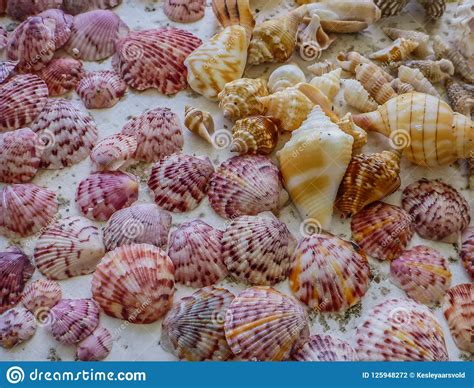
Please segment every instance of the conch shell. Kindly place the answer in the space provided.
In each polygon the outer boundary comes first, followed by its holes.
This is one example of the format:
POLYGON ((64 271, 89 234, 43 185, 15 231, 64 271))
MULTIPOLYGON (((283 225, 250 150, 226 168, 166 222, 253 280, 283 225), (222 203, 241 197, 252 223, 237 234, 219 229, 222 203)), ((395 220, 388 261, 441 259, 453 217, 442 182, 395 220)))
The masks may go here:
POLYGON ((380 104, 383 104, 389 100, 397 95, 397 94, 392 87, 389 80, 388 82, 383 73, 376 66, 367 64, 360 64, 356 70, 356 78, 370 94, 374 99, 374 100, 380 104))
POLYGON ((400 61, 405 59, 420 45, 416 41, 408 39, 402 38, 397 38, 391 45, 380 50, 370 55, 369 58, 374 59, 381 61, 389 62, 400 61))
POLYGON ((337 67, 335 64, 327 60, 323 60, 325 61, 317 62, 307 67, 307 70, 316 76, 320 76, 329 72, 336 69, 337 67))
POLYGON ((272 120, 264 116, 253 116, 236 121, 232 131, 232 135, 233 139, 231 147, 231 152, 237 152, 241 154, 250 153, 267 154, 271 153, 276 146, 278 141, 278 127, 272 120))
POLYGON ((271 93, 274 93, 296 85, 302 82, 306 82, 306 77, 302 70, 295 64, 287 64, 289 65, 284 65, 277 68, 272 72, 268 80, 268 88, 271 93))
POLYGON ((414 55, 420 58, 425 58, 433 54, 433 50, 429 47, 429 35, 422 32, 410 30, 406 30, 394 28, 387 27, 382 29, 385 34, 389 36, 392 40, 396 40, 402 38, 417 42, 418 46, 412 51, 414 55))
POLYGON ((306 26, 303 26, 299 31, 297 35, 297 47, 301 58, 306 61, 312 61, 319 58, 322 52, 330 46, 337 37, 331 37, 325 32, 321 26, 320 18, 318 15, 314 15, 306 26))
POLYGON ((329 100, 333 100, 335 96, 336 96, 340 89, 340 84, 342 68, 338 68, 328 73, 322 75, 318 77, 314 77, 310 82, 310 84, 316 87, 327 96, 329 100))
POLYGON ((212 136, 215 128, 214 123, 212 116, 209 112, 198 109, 190 106, 186 106, 185 109, 184 125, 192 132, 196 134, 208 142, 208 143, 213 144, 212 136))
POLYGON ((416 91, 423 93, 430 94, 437 97, 440 97, 439 93, 429 81, 423 74, 420 70, 402 65, 398 70, 398 76, 401 82, 412 84, 416 91))
POLYGON ((455 71, 470 83, 474 83, 474 72, 472 71, 468 62, 459 51, 459 50, 450 44, 446 42, 441 38, 439 36, 435 36, 434 39, 433 47, 437 57, 449 59, 453 64, 455 68, 455 71))
POLYGON ((343 81, 344 89, 344 98, 347 103, 362 112, 370 112, 376 110, 378 106, 377 102, 374 101, 367 91, 359 81, 351 79, 346 79, 343 81))

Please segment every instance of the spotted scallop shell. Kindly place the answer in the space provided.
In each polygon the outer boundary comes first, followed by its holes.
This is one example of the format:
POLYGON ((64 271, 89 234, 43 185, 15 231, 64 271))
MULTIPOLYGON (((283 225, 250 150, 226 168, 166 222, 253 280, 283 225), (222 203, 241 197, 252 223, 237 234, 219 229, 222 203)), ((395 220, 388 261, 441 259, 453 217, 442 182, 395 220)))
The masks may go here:
POLYGON ((235 356, 243 360, 268 361, 279 361, 289 359, 294 351, 304 344, 309 336, 309 329, 307 315, 302 306, 292 298, 270 287, 251 287, 240 293, 232 302, 226 312, 224 328, 227 341, 235 356))
POLYGON ((148 184, 148 186, 154 198, 156 204, 166 210, 174 212, 184 212, 193 210, 198 206, 206 194, 208 183, 214 171, 212 164, 208 157, 200 158, 182 154, 172 154, 162 159, 153 166, 148 184))
POLYGON ((56 50, 63 46, 69 39, 71 35, 71 30, 73 22, 73 16, 66 14, 60 9, 51 8, 40 13, 38 16, 54 20, 55 24, 54 36, 55 48, 56 50))
POLYGON ((115 71, 96 71, 84 75, 76 86, 76 91, 83 102, 86 108, 91 109, 111 108, 118 103, 118 102, 125 94, 127 86, 115 71))
POLYGON ((386 300, 372 308, 367 317, 359 326, 356 333, 356 350, 361 361, 448 361, 448 355, 442 329, 432 312, 425 306, 407 299, 391 299, 386 300))
POLYGON ((450 286, 452 276, 446 259, 436 250, 427 246, 419 245, 408 250, 404 251, 400 257, 392 261, 390 269, 392 281, 400 288, 404 290, 408 296, 420 303, 431 305, 439 302, 443 297, 450 286))
POLYGON ((0 192, 0 234, 9 237, 25 237, 33 234, 45 227, 52 221, 58 209, 58 204, 55 193, 47 189, 31 184, 14 184, 4 187, 0 192))
POLYGON ((221 280, 226 277, 228 273, 227 268, 224 262, 222 252, 222 240, 223 232, 215 228, 200 220, 194 220, 194 221, 183 223, 171 234, 168 254, 174 265, 176 281, 191 287, 202 287, 209 286, 221 280))
POLYGON ((399 256, 408 245, 412 238, 414 233, 414 228, 411 217, 406 211, 399 207, 381 202, 374 202, 353 216, 351 223, 352 238, 367 254, 380 260, 391 260, 399 256))
POLYGON ((117 42, 116 46, 117 50, 113 63, 114 67, 128 85, 134 89, 143 90, 154 87, 164 94, 174 94, 187 87, 187 72, 184 62, 188 55, 201 45, 202 41, 190 32, 179 29, 170 28, 157 29, 133 32, 117 42))
POLYGON ((113 339, 112 335, 109 330, 102 326, 98 326, 91 335, 87 337, 83 340, 77 344, 77 348, 76 353, 77 359, 81 361, 100 361, 106 358, 110 352, 112 348, 113 343, 113 339))
POLYGON ((76 194, 76 202, 80 210, 86 217, 96 221, 107 221, 112 215, 116 211, 129 206, 138 199, 138 191, 139 185, 136 179, 126 173, 116 171, 112 172, 102 172, 94 173, 80 182, 76 194))
POLYGON ((106 9, 113 8, 117 6, 122 3, 122 0, 62 0, 62 6, 65 12, 72 15, 76 15, 87 11, 91 9, 106 9))
POLYGON ((469 208, 469 204, 459 192, 451 186, 440 181, 430 180, 424 178, 407 186, 403 192, 402 201, 402 206, 412 217, 416 232, 423 238, 431 240, 442 241, 452 243, 457 241, 462 231, 468 226, 470 221, 469 208))
POLYGON ((36 333, 36 320, 32 313, 23 307, 18 307, 5 311, 0 317, 0 344, 3 348, 10 349, 30 339, 36 333))
POLYGON ((190 296, 183 298, 173 306, 163 322, 161 338, 160 343, 165 350, 173 354, 181 360, 196 361, 212 360, 217 361, 225 361, 233 358, 233 354, 226 340, 224 329, 225 314, 235 296, 225 288, 207 287, 197 291, 190 296))
POLYGON ((462 243, 460 255, 465 267, 468 274, 474 281, 474 226, 469 226, 464 232, 462 238, 462 243))
POLYGON ((225 218, 232 218, 244 215, 255 215, 261 212, 266 211, 278 212, 280 207, 288 198, 286 192, 283 190, 279 170, 270 160, 262 156, 237 156, 224 161, 210 179, 208 194, 211 207, 220 215, 225 218))
POLYGON ((156 162, 168 155, 181 151, 184 143, 181 126, 177 115, 168 108, 163 108, 159 107, 148 111, 128 121, 124 126, 122 130, 123 134, 135 136, 138 144, 135 157, 138 160, 148 162, 156 162))
POLYGON ((48 87, 50 96, 60 96, 74 89, 84 74, 82 62, 72 58, 58 58, 54 59, 38 73, 39 77, 44 80, 48 87))
POLYGON ((88 274, 93 272, 97 264, 105 253, 105 249, 100 232, 90 221, 82 217, 68 217, 58 221, 46 229, 37 240, 34 252, 35 263, 39 270, 47 277, 54 280, 60 280, 88 274))
POLYGON ((205 11, 205 0, 166 0, 163 7, 165 15, 171 20, 175 22, 186 23, 196 22, 204 17, 205 11))
POLYGON ((322 334, 320 335, 312 335, 305 344, 292 355, 292 359, 298 361, 358 361, 358 356, 354 349, 345 341, 328 335, 322 334))
POLYGON ((15 74, 15 70, 17 62, 15 61, 0 61, 0 84, 4 83, 7 79, 15 74))
POLYGON ((108 315, 134 323, 151 323, 163 316, 171 308, 174 291, 174 265, 164 251, 159 248, 146 244, 132 244, 122 246, 106 254, 98 266, 93 276, 92 283, 92 293, 94 298, 100 305, 104 312, 108 315))
POLYGON ((5 28, 0 26, 0 51, 4 50, 7 45, 8 39, 7 40, 8 34, 5 28))
POLYGON ((126 168, 135 162, 133 159, 137 148, 137 142, 136 137, 119 133, 110 136, 100 141, 93 149, 90 156, 93 165, 92 169, 94 172, 101 171, 114 171, 126 168))
POLYGON ((24 307, 28 309, 37 316, 45 311, 48 311, 61 300, 62 294, 60 285, 55 281, 47 279, 39 279, 27 285, 24 290, 21 301, 24 307))
POLYGON ((51 8, 58 8, 62 5, 62 0, 2 0, 6 5, 6 11, 9 16, 14 19, 19 20, 23 20, 30 16, 35 15, 43 11, 47 10, 51 8))

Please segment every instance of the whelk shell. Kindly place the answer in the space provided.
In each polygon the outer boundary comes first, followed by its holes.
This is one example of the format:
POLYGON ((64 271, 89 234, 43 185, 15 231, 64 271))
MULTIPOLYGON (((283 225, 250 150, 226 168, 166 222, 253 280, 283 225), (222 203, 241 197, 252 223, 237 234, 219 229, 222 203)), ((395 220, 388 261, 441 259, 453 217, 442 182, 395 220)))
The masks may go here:
POLYGON ((471 117, 471 114, 474 108, 474 95, 463 87, 462 84, 451 78, 448 78, 445 83, 446 92, 448 97, 449 102, 454 111, 462 114, 468 117, 471 117))
POLYGON ((310 82, 310 84, 316 87, 327 96, 328 99, 332 101, 339 91, 340 87, 341 74, 342 70, 340 67, 336 69, 323 75, 318 77, 314 77, 310 82))
POLYGON ((341 52, 336 56, 338 64, 341 68, 351 73, 355 74, 357 69, 359 65, 364 64, 369 65, 373 72, 377 73, 381 73, 388 83, 389 82, 393 81, 393 77, 383 69, 372 62, 359 53, 354 51, 345 53, 341 52))
POLYGON ((444 315, 448 323, 451 334, 458 348, 467 352, 474 353, 474 344, 472 340, 474 327, 474 284, 470 283, 460 284, 455 286, 448 291, 443 304, 443 309, 444 315))
POLYGON ((268 80, 268 89, 271 93, 275 93, 284 89, 295 86, 302 82, 306 82, 306 78, 305 75, 298 65, 294 64, 290 64, 286 65, 280 66, 273 71, 270 76, 268 80))
POLYGON ((110 136, 98 142, 91 152, 90 156, 92 164, 92 172, 103 171, 113 171, 122 169, 123 170, 135 162, 133 159, 137 148, 137 142, 136 137, 119 133, 110 136))
POLYGON ((456 47, 446 42, 441 38, 439 36, 435 36, 434 39, 433 47, 437 57, 440 59, 445 58, 451 61, 455 68, 456 73, 460 75, 470 83, 474 83, 474 76, 469 64, 467 60, 463 56, 456 47))
POLYGON ((276 146, 278 141, 278 127, 270 118, 263 116, 252 116, 236 121, 236 122, 232 129, 232 138, 231 151, 241 154, 249 153, 252 154, 270 154, 276 146))
POLYGON ((336 38, 335 37, 331 37, 325 32, 321 26, 321 21, 319 15, 313 15, 307 25, 303 25, 299 30, 297 34, 297 49, 299 50, 299 54, 302 59, 306 61, 311 61, 319 58, 322 52, 332 44, 336 38))
POLYGON ((105 327, 99 326, 92 332, 92 334, 77 344, 76 355, 78 360, 83 361, 100 361, 106 358, 110 352, 112 348, 113 342, 113 338, 111 333, 105 327))
POLYGON ((62 294, 61 287, 56 281, 45 279, 39 279, 27 285, 24 290, 21 301, 24 307, 31 311, 38 319, 41 319, 41 314, 48 311, 61 300, 62 294))
POLYGON ((425 58, 433 53, 433 51, 429 45, 429 35, 425 33, 418 31, 409 30, 405 30, 394 28, 386 27, 382 28, 383 32, 389 36, 394 41, 400 38, 408 39, 414 41, 418 43, 418 46, 413 50, 413 54, 420 58, 425 58))
POLYGON ((469 226, 464 232, 462 238, 462 243, 460 255, 462 260, 463 260, 464 266, 466 270, 470 277, 474 280, 474 226, 469 226))
POLYGON ((115 7, 123 2, 121 0, 63 0, 63 7, 64 11, 72 15, 76 15, 87 11, 91 9, 107 9, 115 7))
POLYGON ((358 361, 358 356, 354 349, 345 341, 330 335, 321 334, 321 335, 312 335, 305 344, 292 355, 292 359, 298 361, 358 361))
POLYGON ((98 71, 89 73, 83 76, 76 86, 76 91, 83 102, 86 108, 91 109, 111 108, 124 96, 127 88, 127 86, 115 71, 98 71))
POLYGON ((388 82, 383 73, 377 68, 372 65, 366 64, 360 64, 356 69, 356 78, 370 94, 378 104, 383 104, 397 95, 391 86, 389 80, 388 82))
POLYGON ((307 70, 316 76, 320 76, 329 72, 336 69, 337 68, 335 64, 327 60, 323 60, 325 61, 317 62, 307 67, 307 70))
POLYGON ((30 339, 36 333, 36 320, 32 313, 23 307, 18 307, 8 310, 0 315, 0 344, 3 348, 10 349, 30 339))
POLYGON ((418 92, 430 94, 436 97, 440 97, 438 92, 420 70, 402 65, 398 69, 398 77, 401 81, 412 85, 415 89, 418 92))
POLYGON ((215 129, 214 121, 212 116, 209 112, 201 110, 197 108, 186 106, 185 109, 184 125, 192 132, 196 134, 208 142, 208 143, 213 144, 212 134, 213 136, 215 129))
POLYGON ((48 87, 50 96, 59 96, 73 90, 84 74, 83 70, 83 66, 81 62, 72 58, 57 58, 52 60, 49 64, 38 73, 39 77, 44 80, 48 87))
POLYGON ((344 98, 347 103, 362 112, 370 112, 376 110, 378 106, 377 102, 375 102, 364 87, 359 81, 352 79, 343 79, 344 91, 344 98))
POLYGON ((403 60, 407 58, 418 46, 418 42, 413 40, 402 38, 398 38, 390 45, 370 55, 369 58, 374 59, 381 61, 388 62, 394 62, 403 60))
POLYGON ((446 59, 442 59, 437 61, 429 60, 411 60, 403 62, 403 65, 411 68, 415 68, 422 72, 422 73, 430 82, 435 83, 440 82, 451 77, 454 73, 454 66, 450 60, 446 59))
POLYGON ((197 21, 204 17, 205 11, 205 0, 166 0, 163 7, 164 12, 167 17, 171 20, 175 22, 185 23, 189 23, 197 21))
POLYGON ((402 82, 399 78, 395 78, 390 84, 396 93, 401 94, 410 93, 415 91, 415 88, 409 83, 402 82))

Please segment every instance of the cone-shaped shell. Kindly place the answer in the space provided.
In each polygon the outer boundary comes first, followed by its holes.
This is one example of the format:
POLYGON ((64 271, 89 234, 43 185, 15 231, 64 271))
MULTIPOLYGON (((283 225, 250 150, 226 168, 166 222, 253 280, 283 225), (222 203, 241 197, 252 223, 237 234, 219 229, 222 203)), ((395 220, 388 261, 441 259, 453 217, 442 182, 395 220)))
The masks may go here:
POLYGON ((199 20, 204 17, 206 2, 205 4, 205 0, 166 0, 163 6, 164 13, 169 19, 175 22, 184 23, 188 23, 195 22, 199 20))
POLYGON ((364 64, 360 64, 356 69, 356 78, 370 94, 374 99, 374 100, 380 104, 383 104, 392 98, 397 96, 397 94, 393 89, 389 81, 388 82, 383 73, 377 68, 372 65, 364 64))
POLYGON ((405 30, 395 28, 385 27, 387 28, 382 28, 383 32, 389 36, 392 40, 396 40, 400 38, 408 39, 417 42, 418 46, 414 49, 413 54, 420 58, 425 58, 433 53, 433 52, 429 45, 429 35, 419 31, 405 30))
POLYGON ((345 341, 329 335, 322 334, 320 335, 312 335, 305 344, 293 354, 292 359, 298 361, 358 361, 358 356, 354 349, 345 341))
POLYGON ((359 53, 355 51, 351 51, 346 53, 340 52, 337 56, 337 61, 340 67, 345 70, 354 74, 356 73, 356 71, 360 64, 368 64, 373 73, 381 73, 387 82, 391 82, 394 78, 387 72, 380 67, 376 65, 364 56, 359 53))
POLYGON ((137 142, 136 137, 119 133, 110 136, 100 141, 93 149, 90 156, 93 166, 91 171, 113 171, 125 168, 134 163, 133 157, 134 157, 137 147, 137 142))
POLYGON ((467 81, 470 83, 474 83, 474 75, 468 61, 460 52, 457 48, 452 45, 448 43, 438 36, 435 36, 433 40, 433 47, 436 55, 438 59, 444 58, 450 60, 453 64, 455 68, 456 73, 463 77, 467 81))
POLYGON ((474 280, 474 227, 470 225, 464 232, 462 238, 462 243, 460 255, 462 260, 463 260, 464 266, 466 270, 470 277, 474 280))
POLYGON ((374 59, 381 61, 388 62, 393 62, 400 61, 405 59, 417 48, 419 44, 417 41, 403 38, 397 38, 393 43, 386 47, 370 55, 369 58, 374 59))
POLYGON ((398 77, 391 82, 392 89, 393 88, 396 93, 401 94, 410 93, 415 91, 415 89, 410 83, 402 82, 398 77))
POLYGON ((362 112, 369 112, 373 111, 377 109, 378 105, 372 98, 364 87, 359 81, 351 79, 346 79, 343 81, 344 89, 344 98, 347 103, 362 112))
POLYGON ((32 313, 23 307, 17 307, 6 311, 0 315, 0 344, 3 348, 10 349, 30 339, 36 333, 36 320, 32 313))
POLYGON ((337 67, 335 64, 327 60, 323 60, 325 61, 317 62, 307 67, 308 71, 315 76, 320 76, 329 72, 336 69, 337 67))
POLYGON ((241 154, 249 153, 252 154, 270 154, 276 146, 278 141, 278 127, 272 120, 264 116, 252 116, 237 121, 232 129, 232 139, 231 151, 241 154))
POLYGON ((111 108, 124 96, 127 88, 126 84, 115 71, 96 71, 84 75, 76 86, 76 91, 83 102, 86 108, 91 109, 111 108))
POLYGON ((458 348, 467 352, 474 353, 473 333, 474 323, 474 284, 470 283, 459 284, 449 290, 444 300, 443 307, 444 315, 448 323, 451 334, 458 348))
POLYGON ((57 58, 52 60, 49 64, 38 73, 39 77, 44 80, 48 87, 50 96, 60 96, 74 89, 84 74, 82 62, 72 58, 57 58))
POLYGON ((192 132, 208 142, 208 143, 213 144, 212 135, 214 134, 215 128, 214 121, 212 116, 209 112, 198 109, 190 106, 186 106, 185 109, 184 125, 192 132))
POLYGON ((333 100, 336 95, 340 89, 340 82, 342 69, 338 68, 330 72, 314 78, 310 81, 310 84, 316 87, 327 96, 329 100, 333 100))
POLYGON ((423 93, 430 94, 437 97, 441 97, 438 92, 430 82, 423 74, 420 70, 402 65, 398 69, 398 77, 402 82, 407 83, 412 85, 416 91, 423 93))
POLYGON ((27 285, 24 290, 21 301, 24 307, 31 311, 39 319, 43 313, 48 311, 61 300, 62 294, 60 285, 55 281, 41 278, 27 285))
POLYGON ((86 338, 77 344, 76 355, 78 360, 83 361, 100 361, 106 358, 110 352, 112 348, 113 342, 113 338, 111 333, 104 327, 98 326, 91 335, 86 338))
POLYGON ((306 78, 305 75, 298 65, 294 64, 287 64, 289 65, 284 65, 277 68, 272 72, 268 80, 268 88, 271 93, 274 93, 296 85, 302 82, 306 82, 306 78))
POLYGON ((442 81, 449 78, 454 74, 454 66, 450 60, 446 59, 442 59, 437 61, 429 60, 415 60, 405 61, 403 65, 411 68, 415 68, 421 71, 421 72, 430 82, 435 83, 442 81))

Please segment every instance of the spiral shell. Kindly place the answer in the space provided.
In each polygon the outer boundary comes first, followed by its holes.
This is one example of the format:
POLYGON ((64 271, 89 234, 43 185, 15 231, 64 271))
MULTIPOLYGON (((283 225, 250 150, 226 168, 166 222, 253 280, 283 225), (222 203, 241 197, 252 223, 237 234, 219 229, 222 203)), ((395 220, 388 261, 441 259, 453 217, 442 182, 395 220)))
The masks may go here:
POLYGON ((31 311, 36 316, 44 311, 48 311, 61 300, 62 294, 61 287, 56 281, 45 279, 39 279, 27 285, 24 290, 21 301, 24 307, 31 311))
POLYGON ((333 63, 327 60, 323 60, 325 61, 317 62, 307 67, 307 70, 316 76, 320 76, 334 70, 336 70, 337 66, 333 63))
POLYGON ((159 248, 146 244, 132 244, 122 246, 107 253, 99 264, 92 278, 92 290, 93 298, 98 302, 105 313, 110 316, 126 320, 132 323, 151 323, 163 316, 171 306, 174 292, 174 265, 164 251, 159 248))
POLYGON ((382 18, 383 17, 387 17, 396 15, 400 13, 408 2, 408 0, 374 0, 374 3, 378 6, 381 11, 382 18))
POLYGON ((93 166, 91 170, 95 172, 100 171, 114 171, 127 168, 130 165, 134 163, 133 157, 137 148, 137 141, 135 137, 118 133, 110 136, 100 141, 93 149, 90 156, 93 166))
POLYGON ((346 53, 342 52, 339 53, 336 58, 339 65, 342 69, 354 74, 356 74, 356 70, 361 66, 358 65, 364 64, 368 65, 373 72, 383 76, 387 82, 391 82, 394 78, 392 76, 380 67, 376 65, 359 53, 354 51, 351 51, 346 53))
POLYGON ((370 112, 376 110, 378 106, 377 102, 375 102, 364 87, 359 81, 351 79, 343 79, 344 91, 344 98, 347 103, 362 112, 370 112))
POLYGON ((346 342, 333 336, 321 334, 323 335, 312 335, 305 344, 293 354, 292 359, 298 361, 358 361, 358 357, 356 351, 346 342))
POLYGON ((383 104, 392 98, 397 96, 397 94, 387 80, 382 72, 372 65, 364 64, 360 64, 356 69, 356 78, 370 94, 378 104, 383 104))
POLYGON ((463 260, 464 266, 469 276, 474 279, 474 226, 469 226, 464 232, 462 238, 462 243, 460 255, 462 260, 463 260))
POLYGON ((0 51, 4 50, 7 45, 8 39, 8 34, 4 27, 1 27, 0 25, 0 51))
POLYGON ((403 65, 410 68, 418 69, 430 82, 435 83, 443 81, 451 77, 454 73, 454 66, 451 61, 446 59, 442 59, 437 61, 429 60, 411 60, 403 62, 403 65))
POLYGON ((413 50, 413 54, 420 58, 425 58, 433 53, 433 51, 429 45, 429 40, 430 38, 428 34, 418 31, 409 30, 405 30, 394 28, 386 27, 382 28, 383 32, 390 37, 394 41, 400 38, 406 39, 417 42, 418 46, 413 50))
POLYGON ((369 58, 374 59, 381 61, 388 62, 394 62, 403 60, 407 58, 418 46, 418 42, 413 40, 402 38, 398 38, 390 45, 370 55, 369 58))
POLYGON ((15 70, 17 62, 15 61, 0 61, 0 84, 4 83, 7 79, 15 73, 15 70))
POLYGON ((124 96, 127 88, 127 86, 115 71, 98 71, 85 74, 76 86, 76 91, 83 102, 86 108, 91 109, 111 108, 124 96))
POLYGON ((432 96, 440 97, 438 92, 420 70, 402 65, 398 69, 398 78, 403 82, 410 84, 414 87, 416 91, 424 93, 434 95, 432 96))
POLYGON ((282 90, 295 86, 302 82, 306 82, 306 77, 302 70, 295 64, 287 64, 289 65, 284 65, 277 68, 272 72, 268 80, 268 88, 271 93, 275 93, 282 90))
POLYGON ((297 34, 297 48, 302 59, 306 61, 311 61, 317 59, 321 56, 322 51, 326 50, 334 41, 336 38, 328 35, 321 26, 321 21, 319 15, 313 15, 307 25, 303 25, 299 30, 297 34))
POLYGON ((355 124, 351 114, 349 111, 345 116, 336 122, 340 129, 347 134, 353 137, 354 140, 353 145, 353 152, 359 149, 365 145, 368 141, 367 132, 355 124))
POLYGON ((329 100, 333 100, 335 96, 336 96, 340 89, 340 82, 342 69, 338 68, 330 72, 318 77, 314 77, 310 82, 310 84, 316 87, 327 96, 329 100))
POLYGON ((6 311, 0 315, 0 344, 3 348, 10 349, 30 339, 36 333, 36 320, 32 313, 23 307, 17 307, 6 311))
POLYGON ((415 91, 415 88, 409 83, 403 82, 398 78, 396 78, 390 83, 395 92, 400 95, 401 94, 410 93, 415 91))
POLYGON ((474 5, 471 0, 465 0, 459 3, 454 14, 452 21, 455 28, 456 44, 461 53, 468 59, 474 57, 474 5))
POLYGON ((166 0, 163 7, 164 12, 167 17, 174 22, 187 23, 195 22, 199 20, 204 17, 205 11, 205 5, 206 5, 204 0, 166 0))
POLYGON ((208 142, 208 143, 213 144, 212 134, 213 136, 215 129, 214 121, 212 116, 209 112, 188 106, 186 106, 185 109, 184 125, 192 132, 196 134, 208 142))
POLYGON ((243 154, 247 153, 254 154, 270 154, 276 146, 278 141, 278 127, 272 120, 264 116, 252 116, 237 121, 232 129, 232 139, 231 151, 243 154))
POLYGON ((459 284, 449 290, 444 300, 443 307, 443 312, 448 324, 452 336, 458 348, 467 352, 474 353, 474 344, 472 340, 474 323, 474 284, 470 283, 459 284))
POLYGON ((451 78, 447 78, 445 85, 449 103, 455 112, 458 112, 468 117, 471 117, 471 114, 474 109, 474 95, 463 87, 462 84, 451 78))
POLYGON ((470 83, 474 83, 474 76, 472 71, 468 62, 459 51, 456 47, 446 42, 439 36, 435 36, 433 46, 435 53, 438 59, 444 58, 450 60, 455 68, 455 72, 461 76, 470 83))
POLYGON ((38 73, 39 77, 44 80, 48 87, 50 96, 60 96, 74 89, 84 74, 82 62, 72 58, 57 58, 52 60, 49 64, 38 73))
POLYGON ((76 353, 77 359, 81 361, 100 361, 106 358, 110 352, 112 348, 113 342, 112 334, 105 327, 98 326, 92 333, 92 334, 77 344, 77 348, 76 353))
POLYGON ((432 19, 439 19, 444 13, 446 9, 446 4, 447 0, 417 0, 423 7, 428 17, 432 19))

